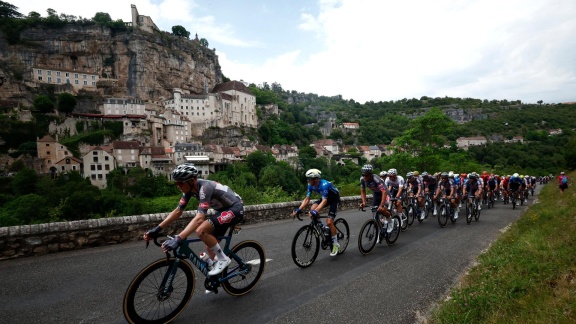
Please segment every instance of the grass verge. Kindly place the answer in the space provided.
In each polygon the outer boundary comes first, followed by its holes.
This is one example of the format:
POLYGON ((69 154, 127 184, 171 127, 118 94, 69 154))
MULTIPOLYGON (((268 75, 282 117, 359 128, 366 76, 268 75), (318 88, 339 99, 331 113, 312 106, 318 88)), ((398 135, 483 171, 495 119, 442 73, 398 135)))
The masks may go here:
POLYGON ((576 187, 573 186, 576 173, 569 174, 572 184, 561 196, 556 179, 541 189, 537 203, 533 205, 484 253, 479 257, 478 264, 471 269, 458 286, 451 291, 448 298, 434 308, 429 319, 430 323, 576 323, 576 187))

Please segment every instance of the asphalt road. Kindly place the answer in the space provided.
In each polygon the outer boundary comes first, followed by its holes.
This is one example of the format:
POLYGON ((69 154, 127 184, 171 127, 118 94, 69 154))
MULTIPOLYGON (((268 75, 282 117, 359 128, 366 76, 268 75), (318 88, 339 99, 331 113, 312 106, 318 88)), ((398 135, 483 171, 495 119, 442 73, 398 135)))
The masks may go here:
MULTIPOLYGON (((368 322, 407 323, 421 322, 435 303, 445 298, 447 292, 474 263, 478 255, 492 243, 510 223, 519 217, 528 205, 512 210, 511 205, 497 204, 494 209, 483 208, 480 220, 467 225, 462 215, 456 223, 440 228, 435 218, 426 219, 421 225, 417 221, 406 232, 402 232, 394 246, 379 245, 367 256, 360 254, 357 246, 358 232, 369 214, 353 210, 339 212, 339 216, 348 220, 351 232, 350 243, 344 254, 329 258, 329 252, 321 250, 318 258, 313 265, 305 269, 298 268, 291 259, 290 248, 294 234, 305 222, 288 220, 245 226, 234 240, 251 239, 259 241, 264 246, 268 262, 263 276, 258 284, 249 294, 239 297, 228 296, 221 288, 219 295, 204 295, 204 276, 196 270, 196 290, 190 303, 174 323, 188 323, 195 321, 206 323, 350 323, 355 321, 368 322)), ((144 249, 144 243, 140 241, 123 244, 0 262, 0 323, 123 323, 122 302, 125 291, 132 279, 145 265, 164 256, 158 247, 144 249)), ((529 198, 528 206, 535 202, 535 196, 529 198)), ((195 250, 202 248, 199 243, 195 250)))

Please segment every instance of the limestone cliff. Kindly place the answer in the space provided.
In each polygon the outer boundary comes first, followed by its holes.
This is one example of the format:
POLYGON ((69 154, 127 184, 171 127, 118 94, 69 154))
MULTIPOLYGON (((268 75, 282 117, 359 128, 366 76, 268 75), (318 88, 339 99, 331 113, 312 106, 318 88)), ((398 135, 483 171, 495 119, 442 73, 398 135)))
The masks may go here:
POLYGON ((0 89, 0 99, 19 99, 24 104, 32 99, 34 84, 32 80, 32 67, 38 67, 95 73, 101 78, 97 85, 97 94, 108 97, 134 97, 146 100, 156 100, 162 97, 169 98, 173 88, 180 88, 195 93, 203 93, 222 81, 222 72, 215 51, 201 46, 197 41, 158 32, 150 33, 130 28, 126 31, 116 33, 106 27, 95 25, 69 24, 62 28, 35 28, 22 31, 19 44, 9 45, 0 33, 0 74, 3 78, 3 83, 0 89))

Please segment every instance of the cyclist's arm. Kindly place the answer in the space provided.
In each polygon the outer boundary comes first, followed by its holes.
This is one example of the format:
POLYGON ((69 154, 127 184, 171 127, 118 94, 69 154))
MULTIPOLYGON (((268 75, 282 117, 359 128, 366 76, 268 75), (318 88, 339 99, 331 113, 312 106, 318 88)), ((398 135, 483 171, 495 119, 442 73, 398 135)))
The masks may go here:
POLYGON ((159 225, 160 227, 164 229, 176 220, 183 214, 183 210, 178 207, 172 211, 159 225))
POLYGON ((368 205, 366 203, 366 192, 364 188, 363 189, 362 187, 361 192, 362 205, 364 206, 368 205))
POLYGON ((327 205, 328 199, 323 197, 320 203, 315 209, 315 210, 319 212, 321 209, 327 205))
POLYGON ((308 205, 310 201, 310 197, 308 196, 307 195, 299 207, 300 210, 304 209, 308 205))

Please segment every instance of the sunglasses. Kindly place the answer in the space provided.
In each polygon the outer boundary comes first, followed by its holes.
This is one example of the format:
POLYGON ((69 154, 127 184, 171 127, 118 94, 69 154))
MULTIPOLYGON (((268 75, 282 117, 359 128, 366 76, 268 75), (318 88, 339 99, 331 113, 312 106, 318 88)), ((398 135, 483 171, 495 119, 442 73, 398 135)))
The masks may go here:
POLYGON ((307 181, 312 181, 316 178, 307 178, 307 181))

